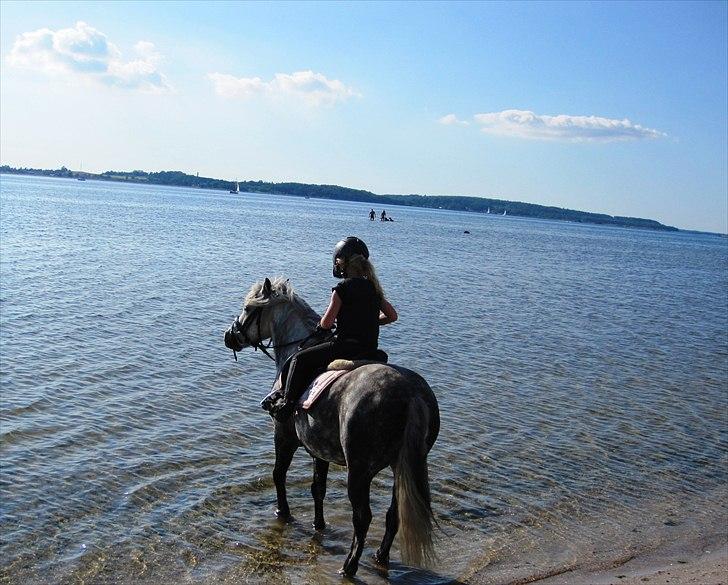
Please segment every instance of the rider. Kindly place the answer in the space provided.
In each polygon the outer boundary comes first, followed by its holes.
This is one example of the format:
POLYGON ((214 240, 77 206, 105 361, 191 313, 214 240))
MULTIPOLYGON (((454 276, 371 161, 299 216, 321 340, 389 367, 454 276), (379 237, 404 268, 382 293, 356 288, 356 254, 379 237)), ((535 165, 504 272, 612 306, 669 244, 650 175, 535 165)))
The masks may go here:
POLYGON ((272 411, 278 420, 284 420, 292 414, 298 400, 312 380, 313 374, 338 358, 352 359, 369 355, 377 350, 379 326, 397 321, 397 312, 385 297, 371 262, 366 244, 358 238, 350 236, 336 244, 333 255, 333 276, 344 279, 333 288, 330 302, 317 328, 318 332, 329 333, 335 322, 337 327, 336 335, 333 339, 298 352, 292 359, 288 373, 284 395, 284 402, 272 411))

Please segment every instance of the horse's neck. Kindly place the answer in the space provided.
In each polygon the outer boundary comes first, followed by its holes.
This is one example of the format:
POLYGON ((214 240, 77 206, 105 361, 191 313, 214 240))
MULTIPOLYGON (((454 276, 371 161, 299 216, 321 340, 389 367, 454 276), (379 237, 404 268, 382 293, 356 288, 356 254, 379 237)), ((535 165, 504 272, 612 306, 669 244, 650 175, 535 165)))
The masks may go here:
POLYGON ((274 347, 278 348, 275 352, 277 370, 280 371, 286 360, 296 352, 301 341, 309 336, 315 329, 318 317, 315 313, 304 315, 302 311, 296 309, 292 303, 287 303, 275 314, 272 325, 272 339, 274 347))

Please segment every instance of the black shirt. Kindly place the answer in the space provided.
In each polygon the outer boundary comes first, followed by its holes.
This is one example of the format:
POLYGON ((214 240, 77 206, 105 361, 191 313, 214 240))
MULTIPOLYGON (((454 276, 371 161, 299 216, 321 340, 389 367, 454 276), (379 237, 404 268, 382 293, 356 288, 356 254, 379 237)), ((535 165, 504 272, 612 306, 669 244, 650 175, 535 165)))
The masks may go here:
POLYGON ((337 316, 337 339, 354 341, 368 349, 376 349, 378 344, 379 324, 379 316, 381 301, 375 290, 374 285, 367 279, 360 277, 344 279, 332 290, 336 292, 342 301, 342 305, 337 316))

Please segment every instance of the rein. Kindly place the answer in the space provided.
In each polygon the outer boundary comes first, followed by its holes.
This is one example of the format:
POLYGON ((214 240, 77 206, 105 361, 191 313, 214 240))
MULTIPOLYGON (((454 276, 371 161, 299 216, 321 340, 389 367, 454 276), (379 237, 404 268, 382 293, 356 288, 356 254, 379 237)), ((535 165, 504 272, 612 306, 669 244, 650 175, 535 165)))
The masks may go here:
MULTIPOLYGON (((245 343, 253 347, 256 351, 259 349, 268 357, 275 362, 275 358, 267 351, 271 349, 275 350, 304 342, 309 340, 315 335, 315 331, 300 339, 285 343, 273 345, 272 337, 267 344, 263 344, 261 332, 261 323, 262 307, 255 307, 245 318, 242 323, 237 316, 231 328, 233 334, 241 336, 245 343), (251 321, 256 321, 259 341, 255 342, 248 336, 247 331, 251 321)), ((236 351, 233 350, 235 361, 237 361, 236 351)))

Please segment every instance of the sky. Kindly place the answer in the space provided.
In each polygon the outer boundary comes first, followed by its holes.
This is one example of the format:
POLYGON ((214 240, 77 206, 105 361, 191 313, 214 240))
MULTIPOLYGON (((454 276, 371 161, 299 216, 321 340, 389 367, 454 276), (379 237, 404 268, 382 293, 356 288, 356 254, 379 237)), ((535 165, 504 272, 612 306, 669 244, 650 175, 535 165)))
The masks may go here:
POLYGON ((0 7, 0 163, 15 166, 104 170, 176 170, 230 180, 291 181, 339 185, 386 194, 465 195, 489 197, 656 220, 685 229, 728 233, 728 2, 535 2, 284 3, 252 2, 1 2, 0 7))

